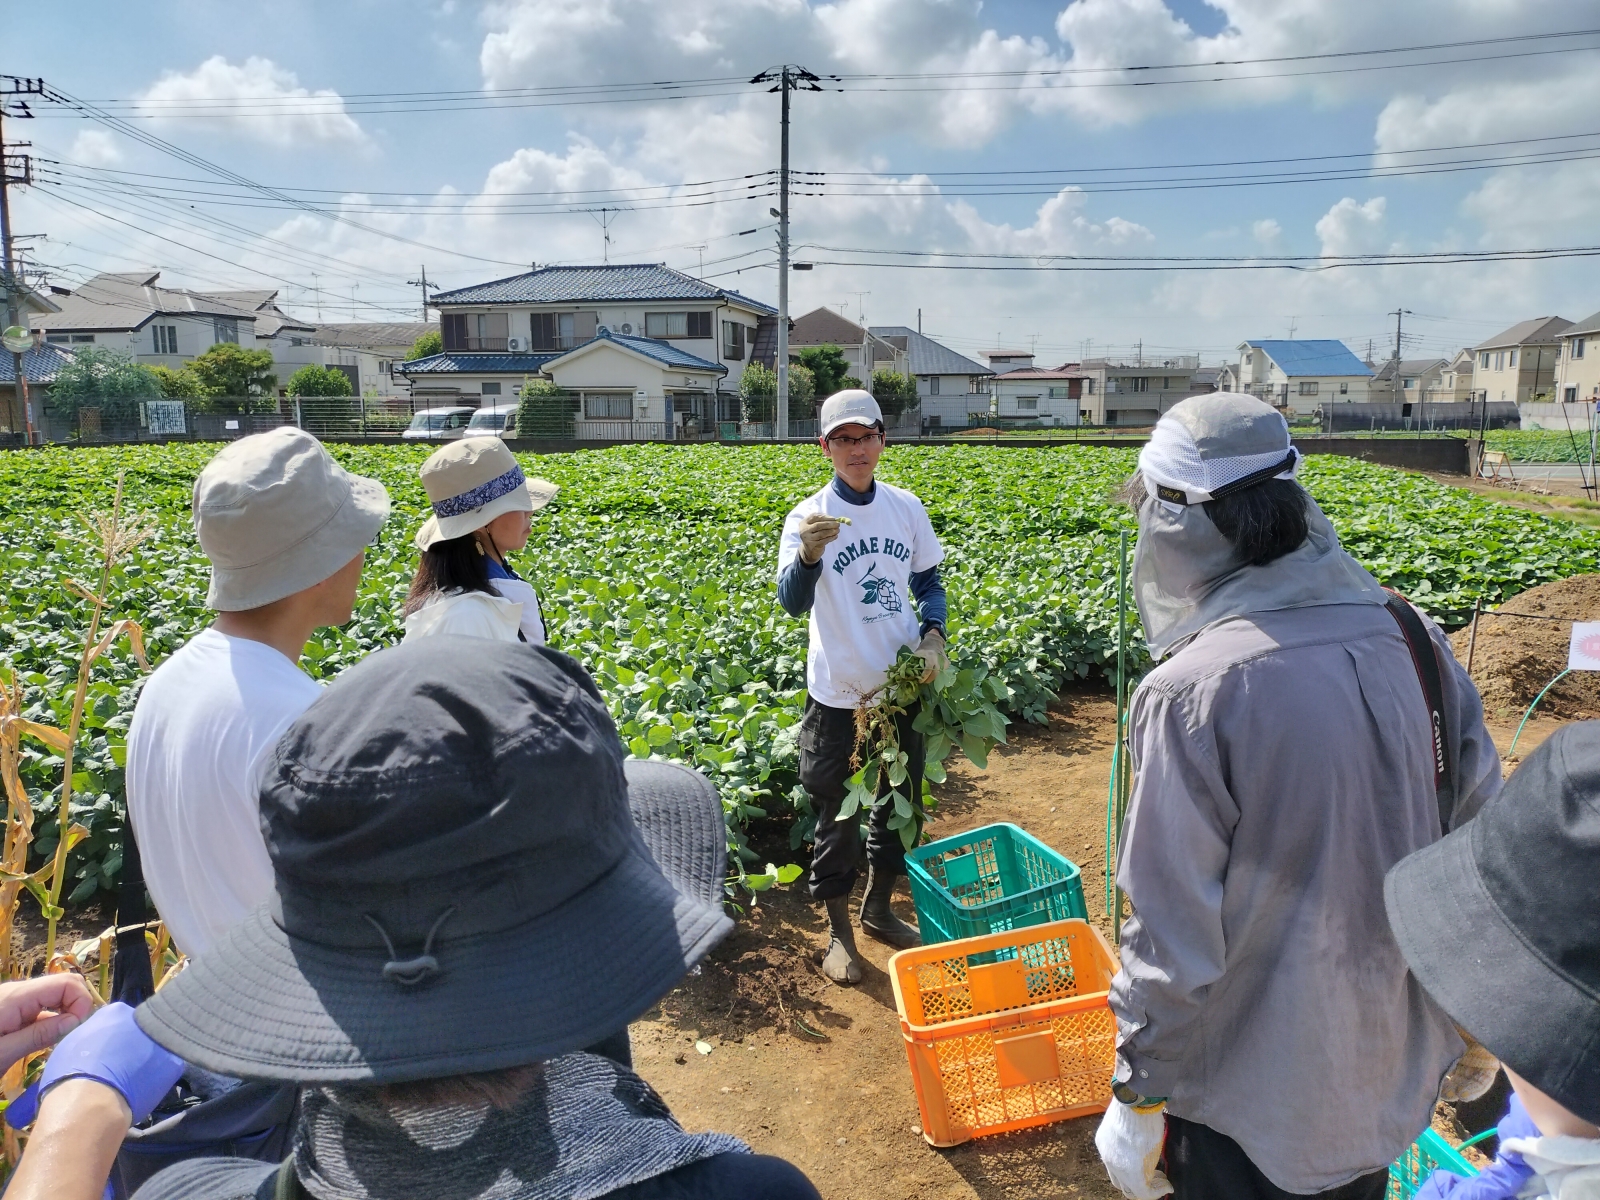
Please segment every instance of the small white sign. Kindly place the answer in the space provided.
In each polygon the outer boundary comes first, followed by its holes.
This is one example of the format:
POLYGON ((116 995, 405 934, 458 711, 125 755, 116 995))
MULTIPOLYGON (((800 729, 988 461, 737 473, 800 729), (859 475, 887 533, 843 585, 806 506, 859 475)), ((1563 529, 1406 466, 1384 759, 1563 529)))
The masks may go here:
POLYGON ((236 430, 240 428, 238 419, 227 419, 224 423, 224 428, 227 430, 236 430))
POLYGON ((1600 622, 1575 622, 1572 627, 1568 666, 1570 670, 1583 670, 1600 671, 1600 622))

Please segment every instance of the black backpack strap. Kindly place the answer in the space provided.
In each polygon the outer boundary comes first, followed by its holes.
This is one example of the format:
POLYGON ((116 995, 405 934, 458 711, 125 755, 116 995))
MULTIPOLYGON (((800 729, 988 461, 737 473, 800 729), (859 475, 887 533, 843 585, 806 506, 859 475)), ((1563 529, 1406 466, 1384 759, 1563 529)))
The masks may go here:
POLYGON ((1453 781, 1445 738, 1446 726, 1441 669, 1436 648, 1421 617, 1402 596, 1391 590, 1385 606, 1398 624, 1409 650, 1429 712, 1432 741, 1434 777, 1442 833, 1450 832, 1450 816, 1453 810, 1453 781))
POLYGON ((116 922, 117 931, 113 961, 112 999, 136 1007, 154 993, 155 987, 145 935, 149 917, 141 860, 130 817, 125 819, 122 840, 122 856, 116 922))

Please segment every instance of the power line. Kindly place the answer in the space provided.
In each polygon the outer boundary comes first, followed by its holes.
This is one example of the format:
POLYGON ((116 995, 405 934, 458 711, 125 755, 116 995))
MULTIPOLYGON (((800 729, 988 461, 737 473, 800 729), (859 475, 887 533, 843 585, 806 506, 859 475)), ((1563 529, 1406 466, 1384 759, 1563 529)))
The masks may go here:
POLYGON ((1340 256, 1091 256, 1028 255, 911 251, 884 251, 807 246, 827 252, 930 257, 961 260, 980 259, 988 261, 889 261, 867 262, 811 258, 816 264, 859 268, 1042 273, 1279 270, 1314 273, 1333 269, 1375 266, 1440 265, 1483 262, 1536 261, 1600 256, 1600 246, 1588 246, 1522 250, 1401 253, 1340 256))

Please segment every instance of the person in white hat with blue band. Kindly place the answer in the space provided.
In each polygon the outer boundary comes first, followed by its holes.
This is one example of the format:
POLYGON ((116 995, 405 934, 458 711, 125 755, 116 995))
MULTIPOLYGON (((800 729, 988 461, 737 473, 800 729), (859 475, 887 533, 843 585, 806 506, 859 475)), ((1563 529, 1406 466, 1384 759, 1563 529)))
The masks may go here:
MULTIPOLYGON (((938 567, 945 555, 921 501, 911 492, 874 479, 885 441, 882 412, 870 392, 849 388, 826 399, 821 410, 819 445, 834 469, 830 483, 797 504, 784 521, 777 574, 780 603, 791 616, 810 615, 806 707, 800 730, 800 776, 818 816, 809 884, 811 897, 826 904, 831 939, 823 960, 824 974, 836 984, 854 984, 862 977, 849 915, 849 897, 865 856, 869 875, 860 918, 866 932, 898 949, 920 944, 919 933, 892 913, 890 902, 897 878, 905 873, 904 847, 898 832, 888 827, 893 806, 877 805, 871 815, 864 854, 859 832, 860 814, 839 820, 855 746, 855 707, 883 684, 902 647, 914 647, 934 671, 945 666, 946 598, 938 567)), ((909 795, 920 801, 923 743, 909 712, 898 721, 901 745, 911 760, 909 795)))
POLYGON ((544 645, 547 637, 536 590, 510 566, 505 556, 524 548, 530 536, 532 515, 547 506, 557 493, 557 486, 542 479, 526 479, 514 456, 499 438, 483 437, 455 440, 429 457, 419 472, 433 510, 413 540, 423 554, 404 608, 406 640, 443 633, 544 645))

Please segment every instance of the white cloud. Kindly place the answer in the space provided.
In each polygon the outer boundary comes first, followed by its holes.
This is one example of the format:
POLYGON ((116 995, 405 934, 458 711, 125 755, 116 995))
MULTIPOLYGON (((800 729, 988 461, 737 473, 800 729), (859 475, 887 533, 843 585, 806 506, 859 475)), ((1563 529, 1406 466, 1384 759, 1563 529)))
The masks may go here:
POLYGON ((959 200, 948 206, 952 219, 967 236, 972 249, 981 252, 1014 254, 1063 255, 1153 241, 1153 233, 1143 226, 1116 216, 1099 223, 1084 216, 1085 195, 1079 188, 1067 188, 1044 202, 1037 211, 1035 221, 1029 226, 1017 230, 1008 224, 989 224, 968 203, 959 200))
POLYGON ((333 89, 310 90, 300 85, 295 74, 257 55, 237 65, 216 54, 190 72, 168 72, 135 99, 142 114, 170 121, 190 121, 210 127, 219 126, 267 144, 286 147, 312 142, 352 144, 367 140, 359 124, 346 112, 343 98, 333 89), (217 102, 209 107, 203 101, 217 102))
POLYGON ((78 163, 88 166, 111 166, 121 161, 123 156, 115 138, 108 132, 96 129, 84 129, 76 135, 70 151, 70 157, 78 163))
POLYGON ((1350 197, 1345 197, 1332 206, 1316 223, 1315 230, 1320 241, 1322 256, 1344 256, 1382 252, 1389 248, 1386 244, 1384 221, 1387 204, 1386 197, 1378 196, 1361 203, 1350 197))
POLYGON ((1278 221, 1272 218, 1263 218, 1253 222, 1251 227, 1253 236, 1257 242, 1266 247, 1274 247, 1282 237, 1282 228, 1278 221))

